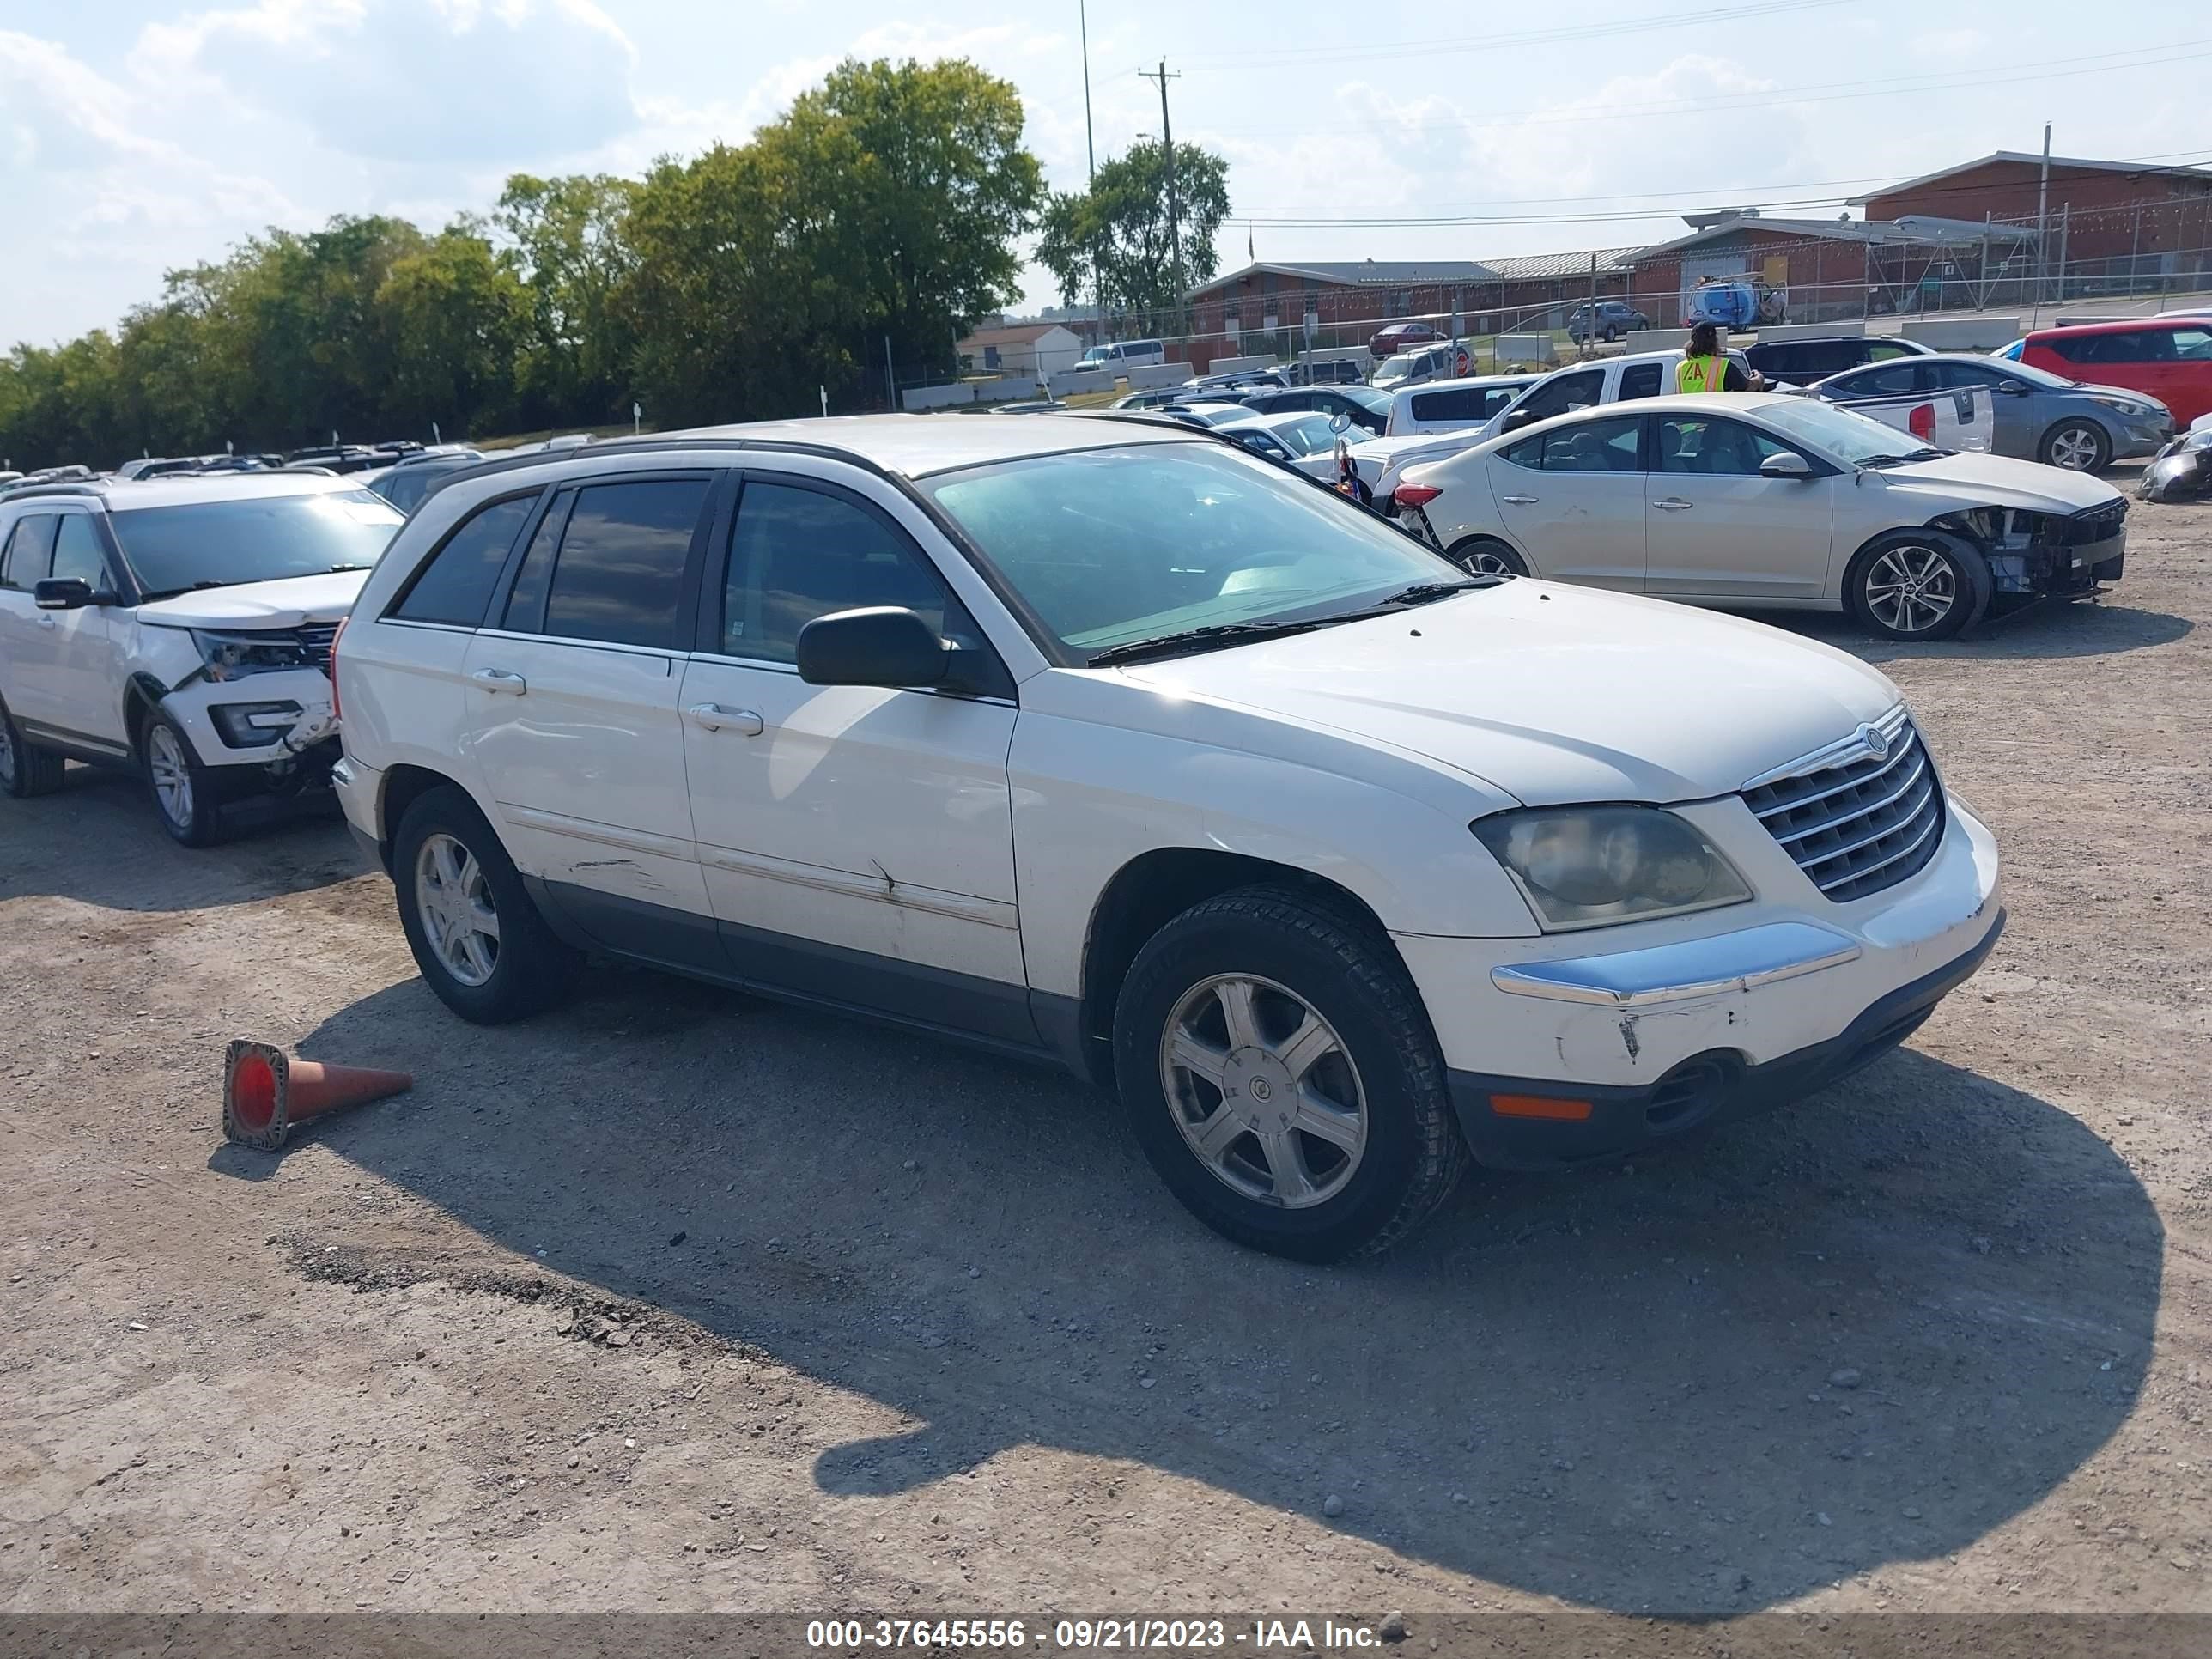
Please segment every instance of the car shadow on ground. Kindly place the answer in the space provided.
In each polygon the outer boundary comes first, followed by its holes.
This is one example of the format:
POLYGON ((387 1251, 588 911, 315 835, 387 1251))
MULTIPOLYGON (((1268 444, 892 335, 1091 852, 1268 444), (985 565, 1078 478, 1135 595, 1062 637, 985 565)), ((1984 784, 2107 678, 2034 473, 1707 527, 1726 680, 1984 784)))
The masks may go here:
POLYGON ((213 848, 180 847, 158 824, 144 784, 135 777, 97 768, 70 765, 60 791, 27 800, 0 800, 0 901, 33 895, 60 895, 111 909, 137 912, 175 912, 262 901, 351 879, 368 868, 349 834, 334 798, 324 790, 295 798, 245 802, 232 809, 227 840, 213 848), (99 862, 88 866, 85 848, 100 848, 99 862))
POLYGON ((1875 635, 1852 618, 1836 612, 1769 611, 1749 613, 1756 619, 1842 649, 1877 665, 1901 659, 2078 658, 2115 654, 2173 643, 2191 633, 2194 625, 2185 618, 2106 599, 2101 601, 2043 602, 1985 622, 1953 639, 1921 643, 1888 641, 1875 635))
POLYGON ((343 1009, 301 1044, 307 1056, 414 1069, 416 1091, 312 1129, 331 1151, 421 1196, 499 1244, 621 1296, 649 1301, 920 1420, 912 1432, 831 1448, 814 1468, 823 1492, 856 1496, 915 1490, 1032 1443, 1133 1462, 1313 1517, 1340 1495, 1335 1528, 1464 1573, 1594 1608, 1717 1613, 1753 1610, 1874 1568, 1954 1552, 2047 1498, 2126 1419, 2142 1384, 2160 1296, 2164 1234, 2147 1196, 2119 1156, 2065 1110, 1910 1049, 1785 1112, 1619 1166, 1550 1177, 1477 1176, 1408 1249, 1379 1265, 1320 1270, 1240 1251, 1188 1220, 1135 1152, 1108 1100, 1057 1075, 920 1039, 641 974, 601 976, 572 1007, 520 1027, 465 1029, 410 980, 343 1009))

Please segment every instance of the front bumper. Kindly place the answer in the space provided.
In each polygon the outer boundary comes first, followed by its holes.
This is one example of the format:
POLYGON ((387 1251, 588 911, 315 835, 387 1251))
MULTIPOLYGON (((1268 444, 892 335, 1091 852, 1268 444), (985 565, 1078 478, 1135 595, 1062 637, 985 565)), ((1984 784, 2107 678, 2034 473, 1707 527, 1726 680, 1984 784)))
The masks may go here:
POLYGON ((1548 1168, 1622 1153, 1705 1126, 1740 1117, 1826 1085, 1901 1042, 1991 950, 2004 922, 1996 848, 1986 829, 1954 799, 1938 853, 1917 875, 1892 889, 1840 905, 1820 899, 1778 845, 1761 848, 1732 815, 1749 811, 1736 799, 1675 808, 1726 848, 1759 894, 1804 893, 1802 903, 1764 902, 1616 929, 1498 941, 1394 935, 1431 1016, 1444 1055, 1461 1126, 1478 1161, 1510 1168, 1548 1168))
POLYGON ((258 768, 286 773, 309 755, 319 760, 334 753, 337 728, 329 679, 322 669, 303 667, 253 675, 223 683, 196 678, 162 698, 162 708, 183 726, 203 765, 211 769, 258 768))

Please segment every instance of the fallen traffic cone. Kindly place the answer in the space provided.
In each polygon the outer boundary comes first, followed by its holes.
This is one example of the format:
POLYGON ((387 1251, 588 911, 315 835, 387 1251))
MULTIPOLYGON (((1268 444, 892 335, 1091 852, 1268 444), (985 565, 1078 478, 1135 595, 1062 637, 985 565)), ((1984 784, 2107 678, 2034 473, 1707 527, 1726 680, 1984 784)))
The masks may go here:
POLYGON ((228 1139, 269 1152, 282 1147, 293 1124, 410 1089, 412 1076, 404 1073, 331 1065, 293 1059, 276 1046, 247 1040, 234 1040, 228 1047, 225 1067, 222 1128, 228 1139))

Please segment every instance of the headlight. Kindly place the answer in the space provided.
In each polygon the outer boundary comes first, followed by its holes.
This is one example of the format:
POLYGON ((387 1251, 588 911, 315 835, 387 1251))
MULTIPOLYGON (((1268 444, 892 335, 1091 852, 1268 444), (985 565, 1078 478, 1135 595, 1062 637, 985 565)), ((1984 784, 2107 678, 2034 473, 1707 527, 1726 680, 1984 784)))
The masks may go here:
POLYGON ((2168 413, 2163 405, 2143 400, 2099 395, 2091 399, 2128 417, 2139 420, 2161 418, 2168 413))
POLYGON ((1515 881, 1545 932, 1564 931, 1697 911, 1748 901, 1753 896, 1747 884, 1724 856, 1687 822, 1670 812, 1650 807, 1612 806, 1512 811, 1475 822, 1471 829, 1515 881))
POLYGON ((313 666, 316 662, 299 639, 282 634, 192 630, 192 636, 207 666, 208 678, 222 683, 258 673, 313 666))
POLYGON ((2192 451, 2212 447, 2212 427, 2201 429, 2192 429, 2185 435, 2179 447, 2181 451, 2192 451))

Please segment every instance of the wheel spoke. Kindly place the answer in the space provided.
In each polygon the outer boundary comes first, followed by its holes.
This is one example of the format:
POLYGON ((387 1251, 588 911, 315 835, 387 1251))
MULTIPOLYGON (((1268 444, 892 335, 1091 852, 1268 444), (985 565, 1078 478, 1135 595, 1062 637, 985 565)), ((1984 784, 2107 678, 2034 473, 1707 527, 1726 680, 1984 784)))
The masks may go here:
POLYGON ((1224 1085, 1228 1055, 1224 1052, 1214 1049, 1186 1030, 1176 1030, 1170 1042, 1170 1059, 1172 1063, 1212 1085, 1218 1091, 1224 1085))
POLYGON ((464 929, 458 932, 457 936, 462 953, 471 969, 481 978, 488 978, 492 971, 492 957, 484 939, 476 933, 464 929))
POLYGON ((1336 1036, 1325 1022, 1309 1010, 1299 1030, 1275 1051, 1295 1079, 1303 1080, 1315 1064, 1339 1048, 1336 1036))
POLYGON ((1222 1010, 1231 1051, 1258 1045, 1261 1041, 1254 1010, 1255 987, 1248 980, 1224 980, 1216 987, 1216 998, 1222 1010))
POLYGON ((1318 1097, 1311 1090, 1302 1091, 1298 1109, 1292 1121, 1291 1129, 1309 1133, 1351 1154, 1359 1146, 1360 1129, 1357 1113, 1346 1111, 1318 1097))
POLYGON ((1297 1134, 1287 1130, 1256 1135, 1273 1179, 1274 1195, 1279 1203, 1296 1205, 1310 1200, 1316 1193, 1297 1134))
POLYGON ((479 899, 467 908, 464 916, 465 923, 472 932, 496 942, 500 937, 500 926, 497 915, 486 900, 479 899))
POLYGON ((1192 1145, 1201 1156, 1214 1163, 1219 1163, 1230 1146, 1244 1131, 1243 1122, 1224 1103, 1189 1131, 1192 1145))

